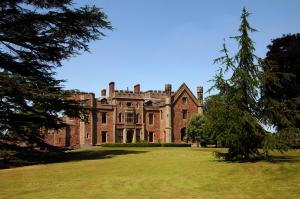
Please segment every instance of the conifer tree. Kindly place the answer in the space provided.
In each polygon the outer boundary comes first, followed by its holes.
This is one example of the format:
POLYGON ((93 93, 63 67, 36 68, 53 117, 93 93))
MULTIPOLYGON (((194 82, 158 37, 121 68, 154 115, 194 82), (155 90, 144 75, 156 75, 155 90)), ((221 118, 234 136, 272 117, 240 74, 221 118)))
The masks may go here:
POLYGON ((61 116, 64 114, 74 117, 79 117, 83 109, 79 104, 70 98, 70 91, 63 90, 63 80, 56 79, 54 70, 61 66, 62 61, 80 53, 89 50, 88 45, 90 41, 99 39, 104 36, 103 29, 112 29, 105 13, 95 6, 86 6, 74 9, 72 0, 3 0, 0 4, 0 139, 10 139, 14 141, 18 140, 35 145, 44 145, 43 135, 40 130, 42 128, 51 128, 58 129, 66 125, 61 116))
POLYGON ((257 102, 259 98, 259 90, 261 83, 259 60, 254 53, 255 50, 253 42, 249 36, 249 33, 257 31, 251 27, 248 21, 249 13, 244 7, 241 17, 241 23, 239 29, 240 35, 231 38, 235 39, 238 44, 238 52, 232 57, 230 57, 225 43, 222 50, 223 56, 215 60, 215 63, 220 64, 219 72, 213 77, 214 85, 211 89, 217 89, 220 93, 212 99, 214 106, 212 110, 207 110, 208 125, 210 126, 211 130, 217 134, 216 139, 220 142, 228 146, 228 153, 223 154, 219 152, 217 155, 228 160, 247 160, 259 155, 258 149, 264 136, 264 132, 259 123, 259 119, 257 117, 257 102), (230 76, 228 79, 225 78, 226 74, 230 76))

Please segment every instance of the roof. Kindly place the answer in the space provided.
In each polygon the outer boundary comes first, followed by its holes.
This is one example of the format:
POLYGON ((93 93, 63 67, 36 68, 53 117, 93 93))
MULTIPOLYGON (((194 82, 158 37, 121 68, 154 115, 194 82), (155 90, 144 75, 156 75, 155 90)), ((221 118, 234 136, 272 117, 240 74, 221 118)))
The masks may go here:
POLYGON ((184 82, 172 96, 173 98, 173 103, 175 103, 179 98, 184 91, 187 93, 194 102, 196 104, 199 106, 199 103, 196 97, 195 96, 187 86, 184 82))

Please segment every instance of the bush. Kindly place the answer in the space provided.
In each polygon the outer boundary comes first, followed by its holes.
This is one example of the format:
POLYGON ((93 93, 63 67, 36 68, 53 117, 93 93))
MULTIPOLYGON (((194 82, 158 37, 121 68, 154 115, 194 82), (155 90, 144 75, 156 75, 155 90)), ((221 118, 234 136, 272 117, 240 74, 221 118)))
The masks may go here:
POLYGON ((191 147, 191 144, 185 143, 162 143, 162 145, 161 143, 162 147, 191 147))
POLYGON ((146 143, 142 142, 140 143, 111 143, 103 144, 100 146, 105 147, 191 147, 191 144, 183 143, 184 144, 178 143, 146 143))

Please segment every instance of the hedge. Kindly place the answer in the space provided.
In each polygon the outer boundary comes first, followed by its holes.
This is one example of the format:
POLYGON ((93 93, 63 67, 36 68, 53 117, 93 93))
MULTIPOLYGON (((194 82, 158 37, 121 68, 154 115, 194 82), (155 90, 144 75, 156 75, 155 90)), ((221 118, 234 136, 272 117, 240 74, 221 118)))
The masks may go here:
POLYGON ((191 147, 191 144, 185 143, 107 143, 105 144, 101 144, 102 147, 191 147))

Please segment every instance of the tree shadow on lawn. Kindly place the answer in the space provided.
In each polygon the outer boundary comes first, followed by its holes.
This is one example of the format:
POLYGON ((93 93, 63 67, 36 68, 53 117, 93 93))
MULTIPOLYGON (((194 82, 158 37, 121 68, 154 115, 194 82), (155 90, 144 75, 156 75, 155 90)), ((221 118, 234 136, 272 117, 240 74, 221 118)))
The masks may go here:
POLYGON ((65 162, 92 160, 112 158, 116 156, 123 155, 135 154, 139 154, 149 152, 147 151, 124 150, 115 150, 113 149, 109 150, 105 150, 87 150, 81 151, 59 152, 42 152, 38 151, 30 152, 13 152, 15 153, 8 156, 10 157, 4 160, 0 165, 0 169, 4 169, 9 168, 24 166, 40 164, 58 163, 65 162))

